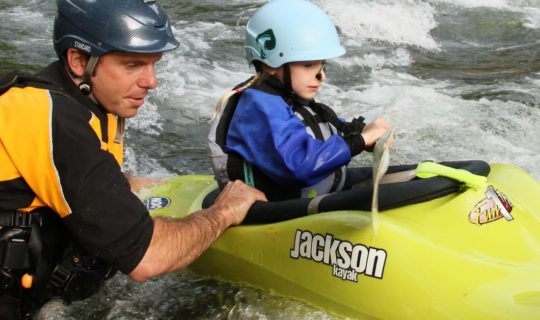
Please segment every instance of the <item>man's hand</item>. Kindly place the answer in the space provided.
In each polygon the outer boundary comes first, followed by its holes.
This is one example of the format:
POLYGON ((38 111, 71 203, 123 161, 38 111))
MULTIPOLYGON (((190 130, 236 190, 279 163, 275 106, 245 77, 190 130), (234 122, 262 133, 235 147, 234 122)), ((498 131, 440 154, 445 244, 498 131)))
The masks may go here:
POLYGON ((267 201, 266 196, 262 192, 247 185, 239 180, 228 183, 218 196, 212 208, 226 217, 231 225, 237 225, 241 223, 245 217, 249 209, 255 201, 267 201))

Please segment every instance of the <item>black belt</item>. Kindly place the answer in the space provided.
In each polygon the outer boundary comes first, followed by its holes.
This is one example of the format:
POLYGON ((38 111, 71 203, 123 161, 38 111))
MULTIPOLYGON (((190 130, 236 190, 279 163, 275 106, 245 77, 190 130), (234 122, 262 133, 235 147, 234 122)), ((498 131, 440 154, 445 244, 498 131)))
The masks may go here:
MULTIPOLYGON (((26 227, 31 226, 33 222, 41 219, 35 215, 31 213, 14 210, 10 211, 4 211, 0 212, 0 227, 26 227)), ((38 222, 41 224, 41 221, 38 222)))

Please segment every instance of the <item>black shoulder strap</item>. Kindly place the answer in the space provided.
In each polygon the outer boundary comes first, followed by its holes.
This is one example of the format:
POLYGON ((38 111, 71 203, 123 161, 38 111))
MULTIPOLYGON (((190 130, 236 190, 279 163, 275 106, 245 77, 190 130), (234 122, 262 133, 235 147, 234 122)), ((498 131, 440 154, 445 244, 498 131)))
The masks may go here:
POLYGON ((224 108, 218 125, 216 129, 216 143, 224 150, 227 135, 231 121, 236 109, 238 102, 240 98, 240 93, 236 93, 228 99, 227 103, 224 108))
POLYGON ((314 114, 310 113, 307 109, 301 106, 294 106, 293 109, 294 111, 299 113, 302 116, 303 120, 305 126, 310 128, 312 131, 315 137, 316 138, 320 140, 324 140, 324 137, 322 133, 321 129, 319 125, 321 122, 321 118, 317 115, 319 114, 314 114))
MULTIPOLYGON (((216 143, 224 150, 226 138, 229 128, 232 117, 234 115, 238 102, 240 98, 240 92, 235 92, 228 100, 223 110, 220 120, 216 129, 216 143)), ((247 80, 241 83, 234 87, 234 91, 242 87, 254 78, 252 77, 247 80)))
POLYGON ((46 87, 56 87, 52 82, 42 77, 25 73, 17 72, 11 72, 0 79, 0 95, 4 93, 14 86, 20 85, 24 86, 30 83, 34 83, 43 85, 46 87))
POLYGON ((344 124, 338 117, 334 111, 329 107, 321 103, 313 103, 312 108, 323 121, 328 122, 338 129, 341 132, 344 124))
POLYGON ((338 117, 334 111, 329 107, 321 103, 313 103, 310 105, 315 114, 316 115, 311 114, 308 110, 301 106, 293 105, 293 110, 301 115, 304 119, 304 123, 307 127, 311 128, 316 138, 320 139, 324 139, 318 123, 327 122, 331 124, 341 133, 344 124, 338 117))

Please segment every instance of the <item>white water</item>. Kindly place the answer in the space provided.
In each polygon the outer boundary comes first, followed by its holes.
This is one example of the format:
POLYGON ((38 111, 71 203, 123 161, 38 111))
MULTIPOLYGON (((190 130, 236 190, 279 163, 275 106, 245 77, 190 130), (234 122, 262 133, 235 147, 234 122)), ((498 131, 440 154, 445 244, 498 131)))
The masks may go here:
MULTIPOLYGON (((332 17, 340 29, 343 41, 348 50, 348 54, 331 62, 329 83, 324 86, 319 97, 321 101, 329 103, 342 115, 349 118, 362 114, 368 118, 381 117, 398 126, 397 139, 391 163, 414 162, 429 159, 437 160, 482 159, 491 162, 511 163, 526 170, 534 176, 540 179, 540 135, 536 134, 540 121, 538 74, 534 72, 515 81, 499 81, 487 84, 483 81, 464 83, 458 79, 421 78, 406 72, 415 63, 413 50, 421 50, 435 55, 446 50, 441 40, 434 38, 433 31, 440 26, 437 19, 446 12, 438 12, 437 5, 443 4, 453 10, 495 10, 505 14, 509 12, 521 15, 522 19, 508 22, 533 29, 538 28, 540 17, 538 3, 531 1, 477 1, 473 3, 466 1, 366 1, 337 0, 318 2, 332 17), (534 100, 532 106, 516 101, 503 101, 495 99, 464 99, 461 95, 472 92, 508 91, 531 96, 534 100)), ((181 48, 165 58, 160 68, 162 77, 160 87, 149 100, 150 110, 141 113, 146 116, 132 120, 130 126, 158 134, 153 128, 168 120, 179 126, 186 122, 203 124, 211 117, 216 100, 233 85, 247 78, 251 73, 244 60, 241 44, 243 33, 242 26, 202 21, 176 21, 175 27, 182 44, 181 48), (232 44, 217 51, 214 45, 216 41, 228 41, 232 44)), ((513 47, 528 50, 530 43, 517 39, 513 47)), ((370 162, 370 155, 361 155, 356 163, 370 162)), ((474 48, 485 45, 472 39, 467 43, 474 48)), ((501 47, 496 50, 507 50, 511 47, 501 47)))
MULTIPOLYGON (((391 164, 412 163, 427 159, 438 160, 482 159, 489 162, 510 163, 522 168, 540 180, 540 59, 540 1, 526 0, 316 0, 330 15, 339 27, 348 54, 329 63, 329 82, 324 85, 319 99, 334 107, 339 114, 347 118, 363 115, 370 119, 381 117, 397 126, 396 141, 390 159, 391 164)), ((192 173, 210 173, 205 143, 207 124, 219 96, 252 74, 243 57, 243 26, 256 7, 265 2, 241 0, 230 1, 204 0, 183 1, 161 0, 169 9, 181 48, 165 56, 159 65, 160 85, 151 95, 139 116, 129 121, 125 169, 136 174, 159 176, 192 173)), ((44 309, 41 319, 162 319, 166 318, 241 319, 279 319, 283 318, 330 319, 329 315, 299 303, 254 290, 199 278, 187 272, 181 272, 141 285, 133 284, 124 276, 118 276, 97 296, 69 307, 53 302, 44 309)), ((50 43, 55 2, 47 0, 4 0, 0 6, 0 68, 4 72, 15 67, 35 71, 54 59, 54 52, 50 43)), ((354 160, 354 165, 371 165, 371 154, 362 154, 354 160)))

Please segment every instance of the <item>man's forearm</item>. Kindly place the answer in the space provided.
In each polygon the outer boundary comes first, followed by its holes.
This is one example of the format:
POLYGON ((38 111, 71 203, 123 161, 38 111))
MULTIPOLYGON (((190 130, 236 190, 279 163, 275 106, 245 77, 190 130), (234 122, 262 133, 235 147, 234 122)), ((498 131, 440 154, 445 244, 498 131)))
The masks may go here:
POLYGON ((144 281, 155 276, 181 269, 191 263, 205 251, 229 226, 240 224, 245 217, 249 209, 254 202, 267 200, 263 193, 239 181, 234 181, 227 184, 217 198, 213 206, 207 209, 198 211, 187 217, 180 219, 154 218, 154 227, 151 242, 143 258, 134 270, 129 273, 130 277, 137 281, 144 281))
POLYGON ((221 214, 211 207, 210 209, 202 210, 182 219, 154 218, 154 229, 152 239, 145 255, 139 264, 129 275, 136 281, 144 281, 150 278, 177 270, 183 268, 192 262, 204 252, 223 232, 230 224, 221 214))

